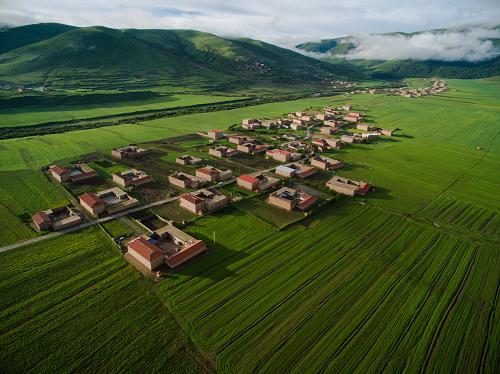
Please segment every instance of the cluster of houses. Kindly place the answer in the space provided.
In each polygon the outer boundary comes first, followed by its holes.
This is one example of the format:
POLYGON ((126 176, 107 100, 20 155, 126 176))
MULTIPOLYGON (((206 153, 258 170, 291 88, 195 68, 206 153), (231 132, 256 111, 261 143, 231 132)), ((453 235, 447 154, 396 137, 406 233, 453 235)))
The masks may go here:
POLYGON ((428 87, 410 89, 406 87, 401 88, 397 90, 394 94, 409 98, 417 98, 436 94, 444 92, 448 89, 447 85, 447 81, 439 79, 435 79, 437 80, 432 81, 432 85, 428 87))
POLYGON ((446 80, 438 79, 431 79, 431 86, 420 88, 408 88, 407 86, 394 88, 383 88, 361 89, 355 90, 350 92, 350 94, 358 94, 362 93, 369 94, 381 94, 386 93, 394 95, 397 95, 409 98, 417 98, 436 94, 444 92, 448 90, 448 83, 446 80))
MULTIPOLYGON (((117 186, 116 187, 93 193, 85 193, 78 197, 80 204, 89 214, 97 216, 105 213, 113 214, 139 205, 139 201, 117 186)), ((42 231, 51 230, 56 231, 80 224, 82 221, 82 216, 70 205, 37 212, 32 217, 33 223, 38 230, 42 231)), ((53 165, 48 168, 49 173, 58 183, 79 183, 88 181, 99 176, 97 172, 85 163, 81 162, 67 166, 53 165)), ((140 186, 154 181, 152 177, 147 174, 143 171, 135 169, 130 169, 124 171, 113 173, 112 178, 113 182, 119 186, 125 188, 130 188, 140 186)))
MULTIPOLYGON (((200 158, 188 154, 180 155, 175 160, 178 165, 194 166, 193 173, 178 171, 168 177, 169 183, 179 188, 193 190, 181 194, 178 199, 179 207, 197 215, 210 213, 225 207, 229 202, 229 198, 207 184, 225 184, 233 182, 240 188, 258 193, 269 191, 266 201, 270 205, 289 211, 295 210, 307 211, 317 202, 318 197, 308 189, 284 186, 281 177, 305 179, 313 175, 319 170, 332 171, 345 167, 345 162, 320 154, 325 151, 340 148, 343 144, 375 139, 379 135, 391 136, 393 132, 364 123, 362 113, 354 111, 350 104, 335 108, 325 107, 322 113, 311 114, 300 112, 291 113, 285 118, 273 120, 243 119, 241 127, 246 130, 277 127, 293 129, 306 129, 306 136, 302 138, 295 134, 284 134, 279 138, 287 141, 277 147, 263 142, 246 135, 234 134, 227 135, 221 130, 216 129, 198 133, 217 143, 209 148, 208 155, 219 158, 228 158, 240 153, 251 155, 261 154, 282 164, 274 168, 274 173, 264 172, 234 176, 230 169, 208 165, 200 158), (350 124, 360 131, 335 138, 331 136, 350 124), (310 135, 309 129, 319 126, 319 134, 310 135)), ((163 265, 173 268, 207 250, 205 243, 190 236, 169 224, 157 230, 133 239, 127 245, 129 257, 151 271, 163 265)), ((153 181, 152 177, 140 170, 133 168, 112 174, 112 181, 118 186, 95 192, 87 192, 78 197, 81 207, 93 216, 110 215, 138 206, 140 202, 126 191, 153 181)), ((58 230, 80 224, 84 218, 72 205, 38 212, 33 215, 33 223, 40 230, 58 230)), ((49 172, 55 180, 61 183, 76 183, 98 177, 98 173, 83 162, 68 166, 51 165, 49 172)), ((337 193, 349 196, 364 196, 371 188, 370 184, 334 175, 325 186, 337 193)), ((111 150, 111 156, 118 159, 137 158, 149 154, 149 150, 133 145, 111 150)))

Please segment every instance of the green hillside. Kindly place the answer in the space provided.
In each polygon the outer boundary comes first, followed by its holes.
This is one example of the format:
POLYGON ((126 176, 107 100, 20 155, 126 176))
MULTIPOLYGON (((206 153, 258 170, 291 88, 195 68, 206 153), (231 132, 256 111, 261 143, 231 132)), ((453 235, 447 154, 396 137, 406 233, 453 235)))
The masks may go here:
POLYGON ((7 28, 0 31, 0 53, 2 53, 27 45, 51 38, 65 32, 66 32, 76 28, 68 25, 53 23, 45 23, 41 24, 28 25, 12 28, 7 28))
MULTIPOLYGON (((191 30, 140 30, 134 29, 120 30, 97 26, 96 27, 76 28, 36 42, 24 45, 0 54, 0 81, 17 84, 31 85, 42 84, 59 87, 134 87, 162 84, 180 86, 227 85, 233 83, 265 82, 269 84, 284 84, 310 82, 320 82, 333 76, 343 74, 336 67, 289 50, 255 40, 222 38, 212 34, 191 30)), ((49 33, 37 31, 46 27, 53 29, 54 25, 36 25, 36 32, 42 35, 49 33)), ((10 34, 17 32, 15 28, 9 30, 10 34)))
MULTIPOLYGON (((338 67, 342 65, 344 70, 350 66, 355 69, 359 69, 363 70, 367 78, 388 79, 397 79, 409 77, 427 77, 438 76, 446 78, 483 78, 497 75, 500 70, 500 56, 491 59, 478 62, 457 61, 415 60, 410 59, 404 60, 345 60, 340 57, 355 47, 356 37, 350 36, 338 38, 324 39, 318 41, 307 42, 296 45, 296 48, 311 53, 319 54, 322 61, 328 62, 338 67)), ((410 36, 418 34, 423 32, 406 33, 400 32, 379 34, 390 36, 388 35, 410 36)), ((448 30, 446 28, 424 31, 432 33, 441 33, 448 30)), ((490 39, 497 48, 500 49, 500 39, 495 39, 490 39)), ((460 31, 459 28, 454 31, 460 31)))

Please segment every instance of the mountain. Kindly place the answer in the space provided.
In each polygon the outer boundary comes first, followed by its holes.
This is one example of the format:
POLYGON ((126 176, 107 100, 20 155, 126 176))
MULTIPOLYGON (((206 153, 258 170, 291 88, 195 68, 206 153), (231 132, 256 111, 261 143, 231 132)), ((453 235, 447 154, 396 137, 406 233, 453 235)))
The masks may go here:
POLYGON ((13 41, 9 41, 11 49, 0 54, 0 82, 30 85, 39 84, 70 87, 128 87, 165 84, 172 85, 227 85, 233 83, 293 84, 303 82, 320 82, 335 76, 344 77, 342 70, 332 65, 274 45, 255 40, 242 38, 223 38, 212 34, 191 30, 148 30, 128 29, 120 30, 97 26, 80 28, 64 25, 40 24, 27 27, 20 31, 15 28, 2 32, 8 34, 4 39, 23 32, 24 39, 16 49, 13 41), (26 30, 33 30, 31 37, 26 30))
POLYGON ((54 23, 45 23, 43 24, 39 24, 22 26, 20 27, 0 29, 0 53, 2 53, 50 38, 71 30, 76 28, 72 26, 54 23))
MULTIPOLYGON (((500 37, 476 38, 481 41, 489 40, 498 52, 496 56, 479 61, 473 62, 464 60, 448 61, 433 59, 424 60, 420 59, 358 59, 352 58, 345 60, 344 56, 355 51, 357 46, 364 42, 359 37, 353 36, 340 37, 342 38, 323 39, 319 41, 308 42, 296 45, 297 49, 313 54, 320 60, 344 67, 346 69, 350 66, 354 69, 361 69, 367 77, 389 79, 398 79, 408 77, 426 77, 439 76, 447 78, 480 78, 498 75, 500 67, 500 37)), ((468 28, 456 28, 454 29, 436 29, 411 33, 397 32, 378 34, 373 34, 374 36, 411 38, 421 34, 441 36, 449 32, 467 32, 468 28)), ((500 25, 488 29, 500 31, 500 25)))

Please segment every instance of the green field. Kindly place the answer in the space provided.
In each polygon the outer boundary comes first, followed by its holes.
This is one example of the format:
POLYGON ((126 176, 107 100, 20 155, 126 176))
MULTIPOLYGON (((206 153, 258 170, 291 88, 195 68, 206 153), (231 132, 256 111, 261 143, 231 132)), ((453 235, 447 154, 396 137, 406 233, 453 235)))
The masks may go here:
POLYGON ((241 98, 239 97, 229 97, 204 95, 174 94, 176 95, 166 96, 145 100, 79 105, 73 105, 50 107, 40 107, 34 106, 26 108, 12 109, 2 109, 0 116, 0 127, 11 127, 33 125, 47 122, 91 119, 97 117, 115 115, 119 115, 150 110, 166 109, 176 107, 181 107, 202 104, 217 103, 241 98))
MULTIPOLYGON (((421 370, 431 372, 497 372, 500 337, 495 309, 498 305, 498 282, 500 278, 500 263, 497 248, 475 244, 375 208, 351 205, 329 209, 305 222, 263 239, 265 232, 255 228, 255 240, 242 242, 237 236, 243 228, 231 235, 231 250, 224 248, 197 262, 184 271, 181 278, 163 281, 159 289, 181 320, 183 326, 204 349, 217 353, 217 368, 222 372, 355 372, 416 372, 421 370)), ((230 231, 224 219, 219 222, 206 222, 205 230, 230 231)), ((242 218, 235 215, 235 224, 242 218)))
MULTIPOLYGON (((0 363, 14 371, 91 371, 134 371, 140 361, 147 360, 146 371, 199 371, 196 361, 206 356, 217 371, 225 373, 268 372, 326 372, 499 373, 500 205, 498 186, 500 179, 500 81, 490 80, 467 81, 450 80, 450 92, 417 100, 385 95, 353 95, 348 101, 382 128, 399 129, 394 137, 367 144, 350 145, 331 153, 348 164, 338 174, 368 181, 376 188, 364 198, 340 198, 304 217, 300 212, 287 213, 264 204, 264 197, 238 191, 234 185, 220 188, 229 195, 238 193, 244 200, 209 216, 195 217, 173 203, 154 208, 155 213, 178 222, 189 221, 182 229, 207 243, 210 250, 154 284, 119 259, 105 236, 94 228, 0 255, 0 277, 2 325, 0 363), (153 355, 160 339, 162 355, 153 355)), ((50 185, 41 172, 17 169, 34 169, 54 161, 133 142, 157 140, 211 128, 226 128, 246 117, 276 116, 313 106, 334 105, 345 101, 337 97, 268 104, 221 112, 188 115, 126 125, 22 139, 0 141, 0 168, 5 182, 13 175, 25 175, 30 182, 24 195, 15 196, 9 186, 11 204, 21 213, 35 205, 36 195, 30 190, 45 191, 50 185)), ((154 167, 169 169, 175 155, 192 147, 194 155, 204 155, 199 139, 186 139, 178 143, 149 143, 159 158, 154 167)), ((126 228, 122 221, 105 223, 108 230, 120 235, 126 228)), ((329 176, 323 173, 302 183, 317 187, 329 176)), ((112 173, 115 165, 103 164, 101 175, 112 173)))
POLYGON ((157 297, 152 283, 125 262, 114 250, 109 240, 98 228, 86 230, 6 253, 0 254, 0 316, 2 322, 0 328, 0 364, 3 373, 15 373, 31 371, 52 373, 87 372, 161 372, 198 373, 201 369, 198 363, 200 357, 173 317, 157 297))
POLYGON ((214 128, 226 129, 229 125, 241 122, 241 118, 256 116, 279 116, 285 113, 313 106, 322 106, 341 102, 340 98, 322 98, 318 99, 307 99, 261 105, 225 111, 181 116, 150 121, 137 124, 129 124, 86 130, 74 131, 62 134, 55 134, 25 138, 11 139, 0 141, 0 170, 36 169, 53 161, 100 150, 108 150, 115 147, 127 145, 133 143, 157 140, 214 128))
POLYGON ((42 172, 38 171, 22 170, 24 171, 6 172, 0 172, 0 242, 4 245, 20 240, 36 236, 36 232, 28 226, 31 221, 31 215, 38 211, 61 206, 68 203, 67 199, 64 195, 42 172))

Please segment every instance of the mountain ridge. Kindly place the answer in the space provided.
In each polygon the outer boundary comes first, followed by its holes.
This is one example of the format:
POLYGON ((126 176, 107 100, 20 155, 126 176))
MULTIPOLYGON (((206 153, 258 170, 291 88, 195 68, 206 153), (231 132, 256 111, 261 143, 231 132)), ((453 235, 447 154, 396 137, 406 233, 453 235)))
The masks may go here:
MULTIPOLYGON (((101 86, 124 85, 128 80, 133 87, 133 82, 147 84, 159 81, 169 84, 204 84, 236 82, 271 82, 277 84, 288 84, 311 81, 318 82, 335 76, 346 77, 337 67, 293 51, 260 41, 246 38, 224 38, 213 34, 192 30, 134 29, 114 29, 102 26, 78 27, 62 25, 58 28, 51 24, 39 24, 28 27, 31 33, 48 36, 43 39, 28 38, 16 48, 0 53, 0 80, 7 83, 35 83, 49 85, 63 85, 65 80, 69 86, 78 85, 78 80, 89 86, 98 86, 101 78, 101 86), (61 32, 44 32, 47 28, 56 29, 61 32)), ((15 28, 4 31, 10 35, 20 32, 15 28)))

